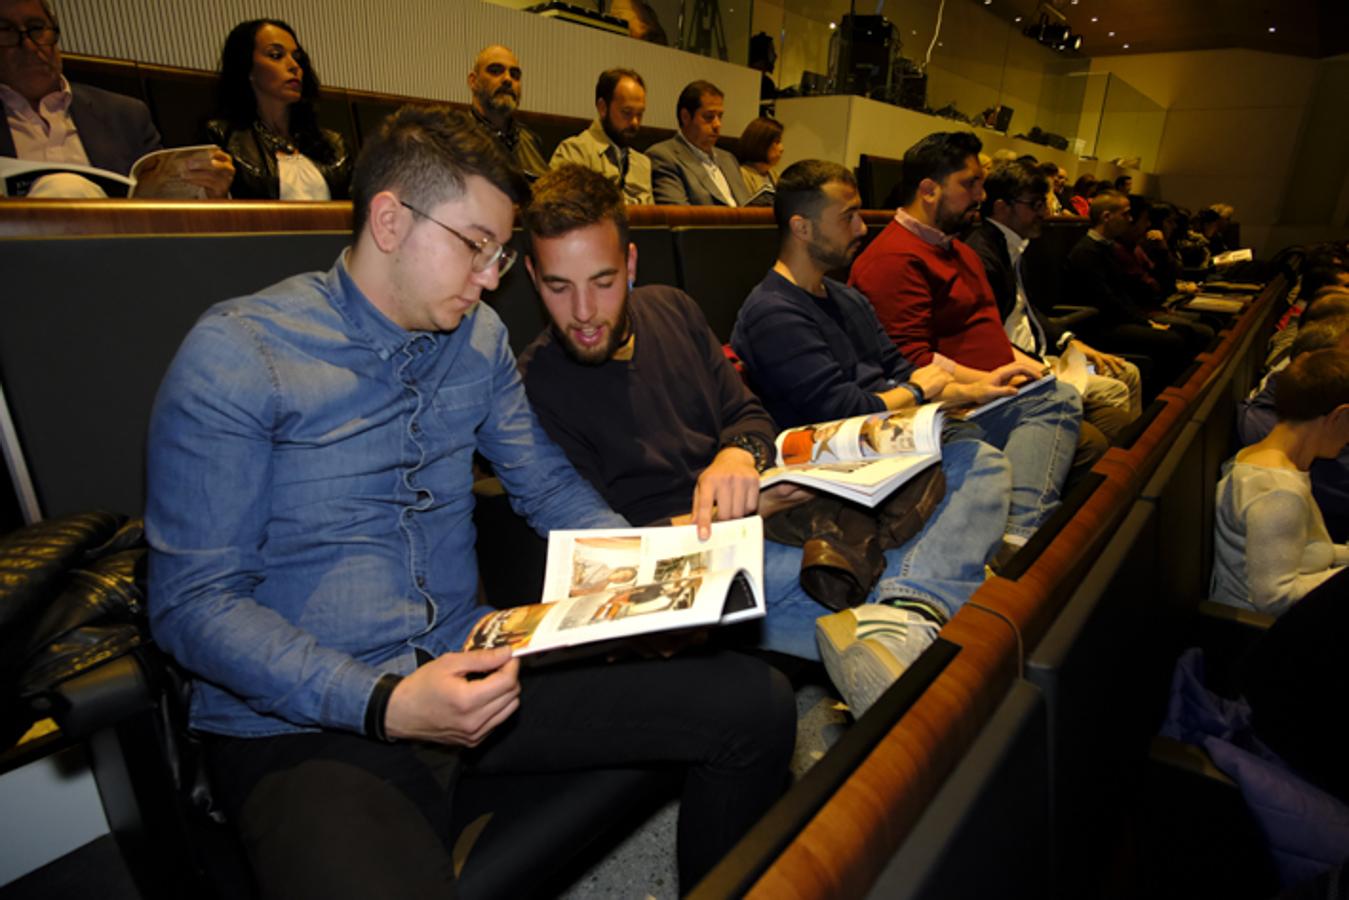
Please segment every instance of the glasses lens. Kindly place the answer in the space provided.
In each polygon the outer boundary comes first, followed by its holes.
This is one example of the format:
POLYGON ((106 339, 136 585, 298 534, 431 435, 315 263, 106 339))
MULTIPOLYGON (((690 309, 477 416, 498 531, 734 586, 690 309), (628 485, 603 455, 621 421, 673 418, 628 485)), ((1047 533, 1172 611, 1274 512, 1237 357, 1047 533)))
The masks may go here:
POLYGON ((517 259, 518 255, 517 251, 508 247, 502 247, 502 251, 498 263, 498 275, 503 276, 509 271, 517 259))

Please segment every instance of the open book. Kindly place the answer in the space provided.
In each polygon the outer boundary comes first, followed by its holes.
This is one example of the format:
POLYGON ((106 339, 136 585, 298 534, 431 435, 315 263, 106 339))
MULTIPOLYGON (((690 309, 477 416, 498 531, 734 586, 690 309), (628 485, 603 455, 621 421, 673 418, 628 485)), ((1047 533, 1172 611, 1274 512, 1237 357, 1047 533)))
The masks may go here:
POLYGON ((941 459, 940 438, 943 415, 937 403, 788 429, 778 435, 776 465, 762 473, 760 489, 782 482, 790 482, 832 493, 872 508, 901 485, 941 459))
POLYGON ((554 531, 550 534, 542 602, 488 613, 475 624, 464 646, 464 651, 509 646, 519 656, 663 631, 742 621, 764 616, 762 520, 756 515, 713 524, 709 540, 699 541, 696 526, 554 531))
POLYGON ((204 154, 208 156, 218 148, 212 143, 153 151, 142 156, 132 166, 129 177, 107 170, 83 164, 0 158, 0 196, 27 196, 38 180, 51 175, 65 174, 78 176, 94 184, 109 197, 133 197, 147 194, 159 199, 202 199, 206 197, 205 188, 182 181, 181 173, 188 160, 204 154))

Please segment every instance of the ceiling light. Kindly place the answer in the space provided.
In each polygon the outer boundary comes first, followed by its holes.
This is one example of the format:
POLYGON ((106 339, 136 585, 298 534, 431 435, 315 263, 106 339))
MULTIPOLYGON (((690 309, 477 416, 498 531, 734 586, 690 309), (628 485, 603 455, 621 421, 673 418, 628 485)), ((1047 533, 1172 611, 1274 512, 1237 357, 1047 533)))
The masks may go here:
POLYGON ((1023 20, 1021 16, 1016 16, 1014 19, 1014 23, 1019 23, 1023 20))
POLYGON ((829 25, 830 30, 835 30, 837 26, 835 22, 830 22, 829 25))
POLYGON ((1108 31, 1108 37, 1115 37, 1116 32, 1112 31, 1108 31))
POLYGON ((1094 16, 1090 18, 1092 23, 1096 23, 1099 21, 1099 17, 1094 16))
POLYGON ((1128 43, 1124 43, 1121 48, 1126 49, 1126 50, 1130 48, 1130 44, 1128 43))
POLYGON ((1271 26, 1268 28, 1268 32, 1272 34, 1277 32, 1276 31, 1276 27, 1275 26, 1271 26))

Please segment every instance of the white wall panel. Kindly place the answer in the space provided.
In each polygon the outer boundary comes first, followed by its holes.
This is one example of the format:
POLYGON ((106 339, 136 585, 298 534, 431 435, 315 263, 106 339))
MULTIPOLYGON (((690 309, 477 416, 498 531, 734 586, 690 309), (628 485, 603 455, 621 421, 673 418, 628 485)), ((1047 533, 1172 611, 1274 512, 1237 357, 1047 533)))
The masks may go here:
POLYGON ((161 0, 56 0, 66 49, 73 52, 200 69, 215 69, 226 33, 239 21, 266 16, 284 19, 296 29, 325 84, 467 103, 466 75, 479 48, 498 41, 511 45, 523 66, 523 109, 583 117, 593 115, 593 86, 599 71, 612 66, 628 66, 642 73, 648 85, 648 124, 674 128, 677 92, 688 82, 701 77, 717 83, 726 93, 725 133, 736 134, 757 114, 759 75, 754 70, 474 0, 387 0, 379 5, 349 0, 220 0, 208 3, 161 0))

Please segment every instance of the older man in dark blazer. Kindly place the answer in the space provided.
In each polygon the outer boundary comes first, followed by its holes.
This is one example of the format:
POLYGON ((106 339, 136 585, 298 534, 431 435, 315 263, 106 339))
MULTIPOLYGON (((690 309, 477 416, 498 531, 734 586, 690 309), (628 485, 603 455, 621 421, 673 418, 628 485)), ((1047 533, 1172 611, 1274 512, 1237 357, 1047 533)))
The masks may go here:
MULTIPOLYGON (((40 161, 87 164, 125 176, 134 162, 141 156, 162 146, 146 105, 132 98, 87 86, 70 84, 62 75, 62 61, 58 43, 60 30, 46 0, 0 0, 0 100, 6 115, 5 127, 0 129, 0 155, 40 161)), ((204 187, 210 195, 224 196, 234 173, 227 155, 222 153, 191 162, 183 180, 204 187)))
POLYGON ((654 145, 646 151, 651 160, 653 192, 657 204, 743 206, 750 200, 737 161, 732 154, 717 147, 724 109, 724 94, 719 88, 707 81, 693 81, 681 93, 677 105, 680 128, 674 137, 654 145))

